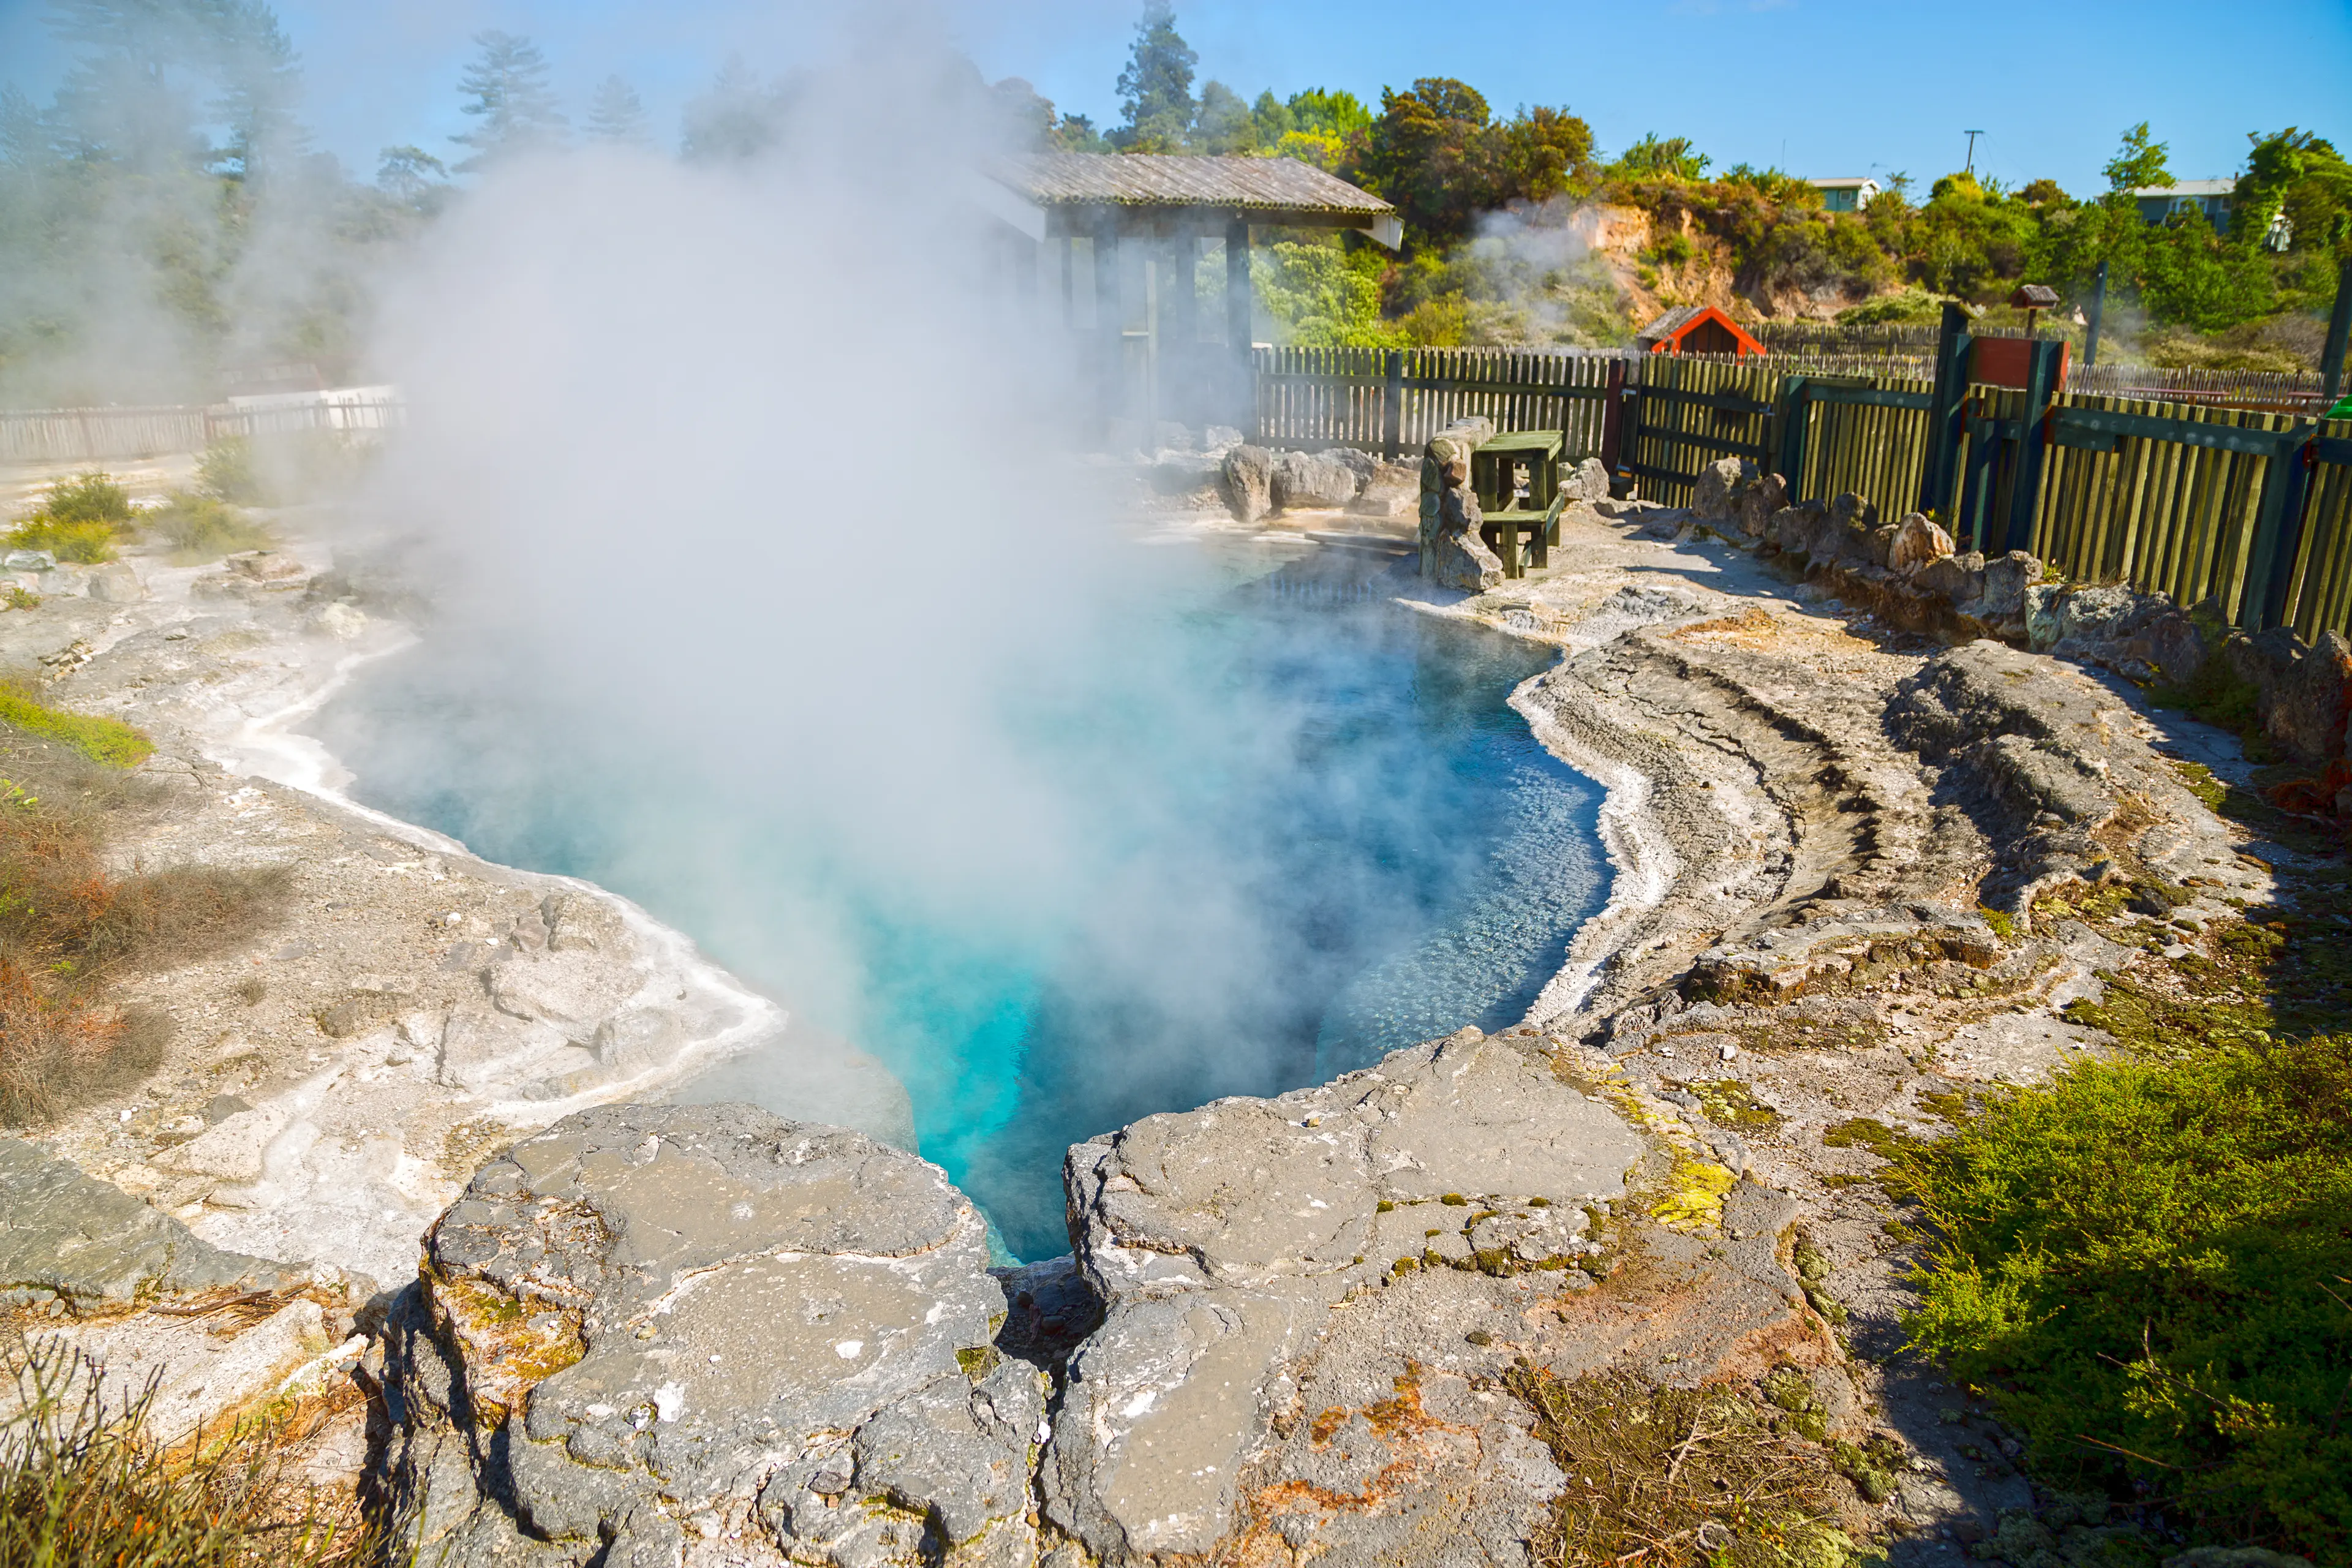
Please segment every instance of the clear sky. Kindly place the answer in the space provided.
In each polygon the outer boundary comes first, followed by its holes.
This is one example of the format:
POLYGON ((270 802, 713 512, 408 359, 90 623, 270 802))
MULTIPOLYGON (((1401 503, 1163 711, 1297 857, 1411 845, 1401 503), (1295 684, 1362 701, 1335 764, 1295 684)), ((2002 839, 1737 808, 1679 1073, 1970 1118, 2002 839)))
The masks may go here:
MULTIPOLYGON (((1178 0, 1177 26, 1201 55, 1200 71, 1254 97, 1260 89, 1345 88, 1373 102, 1381 88, 1432 74, 1460 77, 1498 106, 1559 104, 1589 120, 1605 153, 1650 132, 1690 135, 1718 167, 1743 161, 1813 176, 1906 172, 1925 182, 1961 163, 1969 128, 1979 128, 1978 167, 2011 183, 2048 175, 2081 195, 2102 188, 2097 172, 2126 126, 2147 119, 2183 179, 2235 173, 2250 132, 2294 124, 2352 142, 2352 0, 2268 0, 2259 6, 2165 0, 2066 0, 1978 9, 1871 0, 1489 0, 1468 5, 1399 0, 1178 0)), ((733 49, 771 73, 828 49, 843 0, 278 0, 277 10, 305 61, 310 118, 323 144, 364 172, 385 144, 412 142, 441 153, 462 124, 455 87, 475 30, 493 26, 533 36, 553 61, 559 88, 574 108, 592 84, 615 70, 636 85, 667 136, 674 136, 679 106, 733 49)), ((1117 121, 1115 86, 1140 0, 935 0, 906 25, 947 32, 992 76, 1025 76, 1062 110, 1117 121)), ((0 0, 0 78, 46 100, 59 61, 41 23, 47 0, 0 0)))

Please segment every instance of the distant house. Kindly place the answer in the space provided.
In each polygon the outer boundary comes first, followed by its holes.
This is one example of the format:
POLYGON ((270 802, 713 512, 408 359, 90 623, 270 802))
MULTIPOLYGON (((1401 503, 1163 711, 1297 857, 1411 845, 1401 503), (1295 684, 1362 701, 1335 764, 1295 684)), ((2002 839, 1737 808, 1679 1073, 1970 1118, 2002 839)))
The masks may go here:
POLYGON ((1824 209, 1832 212, 1858 212, 1878 195, 1882 188, 1875 180, 1865 177, 1836 177, 1809 180, 1805 183, 1822 193, 1824 209))
POLYGON ((1668 310, 1639 331, 1634 340, 1639 352, 1677 353, 1765 354, 1765 345, 1715 307, 1688 306, 1668 310))
POLYGON ((2198 210, 2216 230, 2227 231, 2234 201, 2235 180, 2186 180, 2168 185, 2134 188, 2130 193, 2145 223, 2160 224, 2177 213, 2198 210))

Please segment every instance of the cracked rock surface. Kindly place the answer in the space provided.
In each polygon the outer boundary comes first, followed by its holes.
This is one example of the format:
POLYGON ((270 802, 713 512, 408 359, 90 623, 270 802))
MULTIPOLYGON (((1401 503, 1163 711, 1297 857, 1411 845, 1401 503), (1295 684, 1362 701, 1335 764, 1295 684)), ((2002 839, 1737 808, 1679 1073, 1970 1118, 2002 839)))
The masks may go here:
POLYGON ((392 1465, 396 1506, 423 1560, 461 1564, 537 1560, 622 1563, 798 1560, 855 1568, 891 1563, 1017 1561, 1029 1554, 1028 1474, 1044 1405, 1040 1373, 992 1348, 1007 1303, 987 1264, 984 1222, 935 1166, 854 1132, 787 1121, 746 1106, 618 1107, 584 1110, 520 1143, 482 1170, 429 1235, 422 1279, 394 1321, 385 1373, 400 1427, 392 1465))

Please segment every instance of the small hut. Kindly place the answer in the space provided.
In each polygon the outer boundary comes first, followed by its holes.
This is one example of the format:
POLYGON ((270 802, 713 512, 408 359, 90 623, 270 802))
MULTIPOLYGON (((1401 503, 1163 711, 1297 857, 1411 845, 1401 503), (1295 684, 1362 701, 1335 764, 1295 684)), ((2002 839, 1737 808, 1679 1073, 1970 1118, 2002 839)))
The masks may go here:
POLYGON ((1635 342, 1640 352, 1674 353, 1766 354, 1766 347, 1719 309, 1706 306, 1685 306, 1666 311, 1636 334, 1635 342))

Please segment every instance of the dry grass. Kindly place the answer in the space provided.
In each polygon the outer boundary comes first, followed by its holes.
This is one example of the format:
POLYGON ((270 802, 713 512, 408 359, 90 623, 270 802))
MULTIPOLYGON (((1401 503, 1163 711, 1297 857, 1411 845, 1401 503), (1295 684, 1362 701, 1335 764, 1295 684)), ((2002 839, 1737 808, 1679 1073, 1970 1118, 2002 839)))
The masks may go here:
POLYGON ((291 880, 284 869, 180 866, 119 875, 101 853, 109 817, 140 802, 141 791, 61 747, 15 738, 0 750, 0 1126, 51 1121, 75 1106, 118 1093, 154 1069, 169 1040, 169 1021, 162 1014, 121 1006, 112 999, 111 983, 124 973, 196 959, 237 944, 278 917, 291 880))
POLYGON ((1507 1384, 1537 1415, 1536 1432, 1570 1479, 1536 1547, 1537 1563, 1572 1568, 1837 1568, 1855 1554, 1854 1542, 1837 1526, 1836 1510, 1843 1483, 1821 1447, 1774 1428, 1787 1423, 1742 1393, 1715 1387, 1689 1390, 1659 1387, 1627 1373, 1565 1380, 1523 1361, 1507 1375, 1507 1384))
POLYGON ((327 1493, 293 1477, 286 1456, 300 1416, 251 1423, 224 1436, 167 1448, 150 1435, 145 1425, 152 1391, 121 1405, 105 1400, 89 1363, 79 1357, 16 1352, 7 1359, 16 1387, 16 1413, 0 1426, 0 1563, 145 1568, 355 1568, 377 1556, 352 1499, 327 1493))

